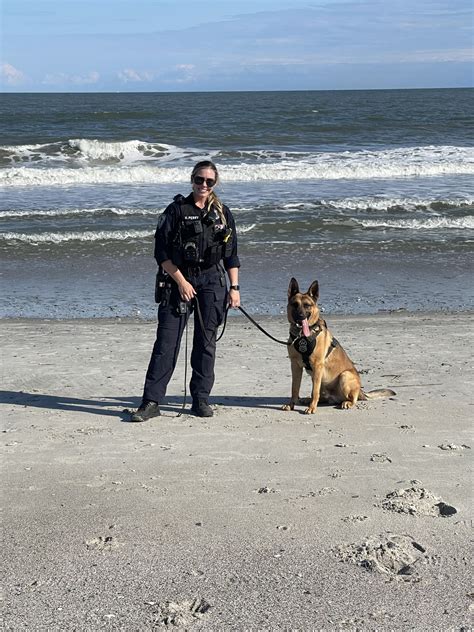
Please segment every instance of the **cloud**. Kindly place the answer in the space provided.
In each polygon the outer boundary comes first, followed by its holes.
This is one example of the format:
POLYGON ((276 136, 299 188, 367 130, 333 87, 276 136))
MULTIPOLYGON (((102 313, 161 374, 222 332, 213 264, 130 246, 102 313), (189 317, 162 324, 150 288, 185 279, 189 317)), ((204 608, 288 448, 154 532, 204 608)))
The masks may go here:
POLYGON ((309 54, 299 57, 259 57, 253 56, 246 59, 242 59, 241 63, 247 67, 277 67, 306 66, 310 69, 322 65, 329 66, 339 64, 351 64, 355 63, 379 65, 389 63, 411 63, 454 62, 461 63, 474 61, 474 49, 466 48, 467 49, 427 50, 419 50, 408 52, 383 52, 375 57, 363 52, 359 54, 356 61, 349 53, 342 54, 324 55, 309 54))
POLYGON ((6 84, 12 86, 21 85, 26 79, 24 73, 12 65, 8 63, 3 63, 0 68, 0 76, 5 80, 6 84))
POLYGON ((100 79, 100 74, 96 71, 92 71, 84 75, 72 75, 65 73, 50 73, 45 76, 42 82, 45 85, 72 85, 76 86, 87 85, 92 85, 98 83, 100 79))
POLYGON ((117 73, 118 78, 123 82, 127 83, 130 82, 149 82, 153 80, 153 74, 149 72, 140 72, 131 68, 127 68, 122 70, 117 73))
MULTIPOLYGON (((467 0, 402 0, 380 3, 380 0, 347 0, 337 3, 323 2, 317 7, 254 12, 206 24, 206 29, 213 33, 211 38, 194 38, 192 29, 185 28, 180 31, 141 34, 140 45, 126 46, 128 54, 137 55, 143 45, 152 58, 160 60, 160 67, 153 70, 155 80, 170 85, 186 84, 192 87, 201 87, 215 82, 216 78, 235 77, 237 90, 241 86, 242 76, 239 71, 244 67, 247 72, 274 73, 279 67, 282 72, 303 71, 309 76, 313 73, 319 73, 322 67, 333 68, 337 65, 361 66, 361 73, 365 72, 365 65, 401 64, 405 69, 412 64, 452 63, 467 64, 471 58, 469 51, 471 31, 468 20, 469 12, 467 0), (175 47, 177 33, 186 46, 175 47), (208 63, 192 64, 196 58, 206 59, 208 63)), ((320 83, 308 82, 309 88, 320 83)), ((362 83, 367 79, 361 74, 362 83)))
POLYGON ((164 80, 168 82, 173 81, 178 84, 182 84, 192 82, 195 78, 195 68, 196 68, 194 64, 176 64, 173 69, 173 79, 164 80))
POLYGON ((153 72, 145 71, 139 71, 132 68, 125 68, 118 72, 116 76, 124 83, 148 83, 156 80, 160 80, 165 84, 182 84, 190 82, 196 79, 194 73, 195 65, 188 63, 176 64, 165 70, 157 70, 153 72))
POLYGON ((100 78, 100 74, 96 71, 93 71, 88 73, 88 74, 84 76, 78 75, 73 75, 71 78, 71 82, 77 85, 88 84, 94 84, 98 82, 100 78))
POLYGON ((470 48, 464 49, 428 50, 422 50, 414 51, 408 54, 398 53, 386 56, 382 61, 406 63, 419 62, 454 62, 461 63, 474 61, 474 51, 470 48))
MULTIPOLYGON (((225 14, 199 11, 199 30, 186 23, 170 30, 164 22, 149 20, 139 24, 143 30, 139 32, 135 22, 123 22, 128 27, 119 33, 111 32, 99 20, 92 31, 82 33, 80 54, 72 49, 70 35, 63 32, 51 36, 41 31, 8 38, 8 56, 26 71, 28 87, 78 90, 89 85, 91 90, 182 90, 308 89, 376 86, 370 74, 374 68, 382 78, 381 87, 390 87, 382 72, 384 65, 389 66, 393 87, 405 86, 404 76, 414 86, 415 70, 423 87, 430 72, 430 86, 473 85, 470 64, 472 0, 389 0, 295 0, 290 9, 279 0, 245 0, 246 13, 235 14, 241 5, 229 9, 225 14), (83 68, 96 68, 98 72, 86 73, 83 68), (274 7, 262 11, 257 7, 274 7), (33 56, 31 50, 41 51, 33 56), (45 67, 49 73, 44 79, 45 67)), ((11 87, 22 75, 12 67, 4 73, 6 87, 11 87)), ((137 0, 137 4, 144 3, 156 4, 156 0, 137 0)))

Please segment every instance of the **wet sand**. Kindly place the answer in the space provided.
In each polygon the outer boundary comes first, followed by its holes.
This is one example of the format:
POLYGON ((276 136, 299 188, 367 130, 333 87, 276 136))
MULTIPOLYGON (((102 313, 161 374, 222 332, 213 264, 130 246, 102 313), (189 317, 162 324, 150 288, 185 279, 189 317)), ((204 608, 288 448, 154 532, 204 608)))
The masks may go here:
MULTIPOLYGON (((471 601, 469 544, 473 526, 470 466, 472 455, 472 314, 398 314, 326 318, 331 329, 360 369, 365 388, 391 387, 396 397, 359 403, 355 410, 342 411, 330 406, 320 407, 315 415, 280 410, 290 393, 290 367, 285 348, 266 338, 241 316, 230 318, 218 350, 217 375, 211 403, 216 413, 212 419, 199 419, 186 412, 178 418, 183 396, 184 345, 161 417, 142 424, 127 424, 128 410, 138 405, 155 330, 154 323, 115 320, 63 321, 9 320, 2 322, 3 374, 2 408, 4 630, 149 630, 157 628, 211 630, 469 630, 471 601)), ((259 320, 276 338, 286 339, 287 325, 282 317, 259 320)), ((309 395, 309 378, 303 378, 303 395, 309 395)))

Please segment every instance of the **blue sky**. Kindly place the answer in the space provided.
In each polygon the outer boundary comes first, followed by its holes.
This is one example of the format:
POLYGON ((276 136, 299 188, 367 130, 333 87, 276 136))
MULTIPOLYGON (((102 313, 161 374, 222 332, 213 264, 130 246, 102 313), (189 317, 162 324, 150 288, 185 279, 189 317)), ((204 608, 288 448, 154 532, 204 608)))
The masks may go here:
POLYGON ((415 87, 461 87, 473 85, 473 10, 471 0, 210 0, 200 3, 195 0, 2 0, 1 89, 11 92, 190 91, 228 90, 351 89, 415 87))

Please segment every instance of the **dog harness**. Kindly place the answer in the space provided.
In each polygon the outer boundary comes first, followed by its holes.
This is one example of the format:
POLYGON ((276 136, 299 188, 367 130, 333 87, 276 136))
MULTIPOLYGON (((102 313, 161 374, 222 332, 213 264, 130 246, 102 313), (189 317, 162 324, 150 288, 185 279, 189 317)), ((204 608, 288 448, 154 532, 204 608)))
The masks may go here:
MULTIPOLYGON (((320 319, 311 330, 311 335, 308 337, 301 335, 299 335, 299 331, 296 333, 290 329, 290 338, 292 346, 301 354, 305 369, 311 372, 312 368, 309 359, 315 348, 318 336, 324 328, 327 328, 325 320, 320 319)), ((337 340, 333 337, 326 355, 326 359, 335 347, 340 346, 337 340)))

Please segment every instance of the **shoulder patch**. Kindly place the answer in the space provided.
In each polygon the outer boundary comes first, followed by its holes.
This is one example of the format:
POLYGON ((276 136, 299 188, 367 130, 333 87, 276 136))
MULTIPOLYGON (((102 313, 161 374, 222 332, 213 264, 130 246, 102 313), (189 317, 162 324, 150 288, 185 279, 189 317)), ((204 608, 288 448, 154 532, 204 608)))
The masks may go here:
POLYGON ((166 220, 166 214, 167 213, 163 212, 159 215, 157 222, 157 230, 160 230, 165 222, 166 220))

